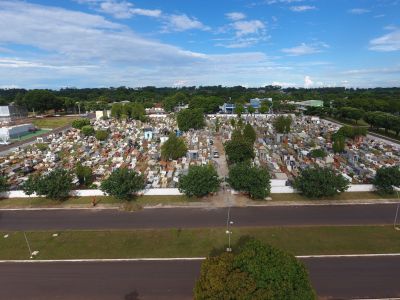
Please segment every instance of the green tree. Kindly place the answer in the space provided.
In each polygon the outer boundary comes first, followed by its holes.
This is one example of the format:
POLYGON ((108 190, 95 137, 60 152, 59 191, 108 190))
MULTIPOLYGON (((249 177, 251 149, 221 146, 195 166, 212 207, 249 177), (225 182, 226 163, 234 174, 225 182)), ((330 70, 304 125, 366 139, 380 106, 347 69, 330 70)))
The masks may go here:
POLYGON ((93 136, 95 134, 95 130, 94 130, 93 126, 89 125, 86 125, 81 128, 81 132, 86 136, 93 136))
POLYGON ((133 170, 126 168, 120 168, 113 171, 110 176, 101 183, 101 190, 114 197, 121 200, 131 200, 135 193, 144 189, 145 187, 145 183, 144 176, 137 173, 133 170))
POLYGON ((33 110, 36 112, 43 112, 47 110, 54 109, 58 109, 62 107, 62 103, 51 91, 47 90, 32 90, 27 92, 24 97, 21 104, 29 110, 33 110))
POLYGON ((311 284, 305 266, 291 254, 269 245, 267 245, 253 238, 242 239, 234 249, 232 253, 223 252, 217 255, 207 257, 203 262, 201 267, 200 276, 194 288, 194 299, 199 300, 228 300, 232 299, 251 300, 255 299, 276 300, 312 300, 317 298, 311 284))
POLYGON ((145 120, 145 116, 146 114, 144 106, 140 103, 133 103, 129 106, 131 106, 130 117, 135 120, 139 120, 143 121, 145 120))
POLYGON ((66 170, 58 168, 54 170, 47 174, 42 176, 38 175, 33 175, 29 176, 28 180, 24 183, 22 187, 25 193, 28 195, 35 193, 40 196, 45 196, 50 199, 61 200, 69 197, 69 193, 73 187, 72 179, 72 175, 66 170))
POLYGON ((5 176, 1 175, 0 176, 0 192, 4 192, 8 191, 9 185, 8 187, 7 178, 5 176))
POLYGON ((235 163, 247 161, 254 159, 255 155, 253 147, 253 144, 243 137, 237 137, 239 138, 234 138, 229 141, 225 143, 225 151, 228 158, 229 163, 235 163))
POLYGON ((80 129, 85 126, 90 125, 90 120, 86 118, 80 118, 82 119, 77 119, 72 122, 72 127, 78 129, 80 129))
POLYGON ((249 141, 253 145, 257 138, 257 135, 255 129, 250 124, 246 124, 243 130, 243 137, 249 141))
POLYGON ((188 150, 185 142, 183 138, 181 138, 177 137, 175 133, 170 133, 170 134, 167 141, 162 144, 161 149, 161 156, 163 160, 168 160, 170 159, 175 160, 182 157, 186 155, 187 151, 188 150))
POLYGON ((270 107, 269 102, 265 101, 264 101, 262 102, 261 103, 261 107, 260 105, 259 112, 262 114, 266 114, 269 110, 270 107))
POLYGON ((217 192, 219 188, 220 182, 218 175, 215 169, 212 165, 206 165, 204 166, 190 166, 189 170, 187 175, 181 175, 179 179, 179 184, 178 186, 179 190, 189 197, 195 196, 198 197, 202 197, 207 195, 213 192, 217 192))
POLYGON ((95 138, 100 141, 104 141, 108 138, 109 134, 110 133, 106 130, 97 130, 95 133, 95 138))
POLYGON ((255 112, 255 108, 254 107, 250 105, 251 106, 248 106, 247 110, 250 115, 254 114, 255 112))
POLYGON ((82 185, 89 186, 93 181, 93 173, 91 168, 87 166, 84 166, 80 163, 78 163, 75 169, 75 173, 78 179, 80 185, 82 185))
POLYGON ((236 106, 234 111, 238 116, 240 118, 242 114, 243 114, 245 110, 243 105, 240 103, 236 103, 236 106))
POLYGON ((325 168, 319 167, 311 167, 301 171, 300 175, 296 178, 294 182, 293 187, 301 192, 305 196, 309 198, 314 198, 329 197, 337 195, 347 190, 350 184, 348 180, 344 178, 341 174, 336 173, 333 169, 326 167, 325 168))
POLYGON ((205 125, 205 121, 203 113, 201 109, 185 109, 181 111, 180 111, 177 116, 177 121, 179 129, 183 131, 187 131, 190 129, 200 129, 204 127, 205 125))
POLYGON ((333 135, 333 151, 336 153, 341 153, 344 151, 345 147, 345 137, 341 134, 337 134, 337 133, 333 135))
POLYGON ((400 187, 400 170, 398 166, 395 166, 391 167, 382 167, 377 170, 373 183, 376 189, 379 194, 393 194, 394 192, 393 186, 400 187))
POLYGON ((275 129, 276 132, 281 134, 285 134, 289 133, 291 129, 292 119, 290 116, 286 116, 280 115, 282 116, 279 116, 274 120, 273 125, 275 129))
POLYGON ((119 103, 113 103, 111 109, 111 117, 118 119, 120 119, 122 117, 123 109, 123 105, 119 103))
POLYGON ((315 149, 311 150, 311 156, 314 158, 322 158, 326 157, 326 152, 322 149, 315 149))
POLYGON ((230 167, 229 171, 229 175, 228 182, 231 186, 231 187, 237 191, 248 193, 252 198, 259 199, 263 199, 267 197, 270 193, 271 185, 270 180, 270 176, 268 172, 265 168, 259 167, 253 167, 246 163, 239 163, 230 167))

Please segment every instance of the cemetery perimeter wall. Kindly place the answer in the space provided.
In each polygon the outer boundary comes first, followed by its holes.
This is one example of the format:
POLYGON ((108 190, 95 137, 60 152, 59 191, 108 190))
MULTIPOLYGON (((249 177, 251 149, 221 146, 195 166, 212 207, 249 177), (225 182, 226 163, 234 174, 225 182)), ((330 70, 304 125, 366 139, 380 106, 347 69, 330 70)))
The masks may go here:
MULTIPOLYGON (((175 196, 184 195, 176 188, 156 188, 152 189, 149 189, 142 192, 139 194, 146 196, 175 196)), ((289 186, 282 185, 282 182, 271 180, 271 193, 289 194, 298 192, 295 189, 289 186)), ((96 189, 90 189, 88 190, 77 190, 71 191, 70 195, 78 197, 103 196, 107 195, 100 190, 96 189)), ((0 198, 6 198, 10 199, 15 198, 20 198, 39 197, 35 194, 29 195, 25 194, 21 189, 16 191, 11 191, 3 193, 0 193, 0 198)), ((347 191, 348 192, 371 192, 375 190, 374 186, 369 184, 360 184, 356 185, 351 185, 347 191)), ((232 193, 236 193, 234 190, 232 193)))

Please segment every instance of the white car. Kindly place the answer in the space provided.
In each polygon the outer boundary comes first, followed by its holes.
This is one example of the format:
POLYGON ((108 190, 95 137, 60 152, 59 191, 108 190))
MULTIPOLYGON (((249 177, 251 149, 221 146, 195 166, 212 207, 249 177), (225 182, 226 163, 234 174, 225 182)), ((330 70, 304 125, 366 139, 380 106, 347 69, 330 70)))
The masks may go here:
POLYGON ((219 152, 218 151, 214 151, 213 154, 213 158, 219 158, 219 152))

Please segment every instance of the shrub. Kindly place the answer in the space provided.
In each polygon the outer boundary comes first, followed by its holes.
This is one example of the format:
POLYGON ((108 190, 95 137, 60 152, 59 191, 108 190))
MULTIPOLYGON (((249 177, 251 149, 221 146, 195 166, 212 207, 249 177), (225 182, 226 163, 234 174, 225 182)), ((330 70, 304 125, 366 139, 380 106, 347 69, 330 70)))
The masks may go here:
POLYGON ((81 132, 86 136, 90 136, 94 135, 95 131, 93 127, 90 125, 86 125, 81 128, 81 132))
POLYGON ((83 126, 90 125, 90 120, 86 118, 80 118, 82 119, 77 119, 72 122, 72 127, 77 129, 81 129, 83 126))
POLYGON ((97 130, 95 133, 95 138, 100 141, 104 141, 108 138, 109 134, 109 132, 105 130, 97 130))

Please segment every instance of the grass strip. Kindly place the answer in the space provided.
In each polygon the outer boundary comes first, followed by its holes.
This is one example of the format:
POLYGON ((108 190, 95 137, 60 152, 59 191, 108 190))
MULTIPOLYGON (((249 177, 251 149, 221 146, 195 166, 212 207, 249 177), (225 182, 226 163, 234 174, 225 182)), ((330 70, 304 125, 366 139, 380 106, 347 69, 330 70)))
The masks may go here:
MULTIPOLYGON (((0 208, 27 208, 44 207, 42 208, 51 207, 67 207, 75 205, 92 206, 92 201, 93 197, 72 197, 67 199, 63 201, 59 201, 46 198, 42 197, 34 197, 30 198, 20 198, 4 199, 0 200, 0 208)), ((185 203, 189 201, 188 197, 182 196, 141 196, 132 201, 132 203, 136 203, 142 206, 147 205, 153 205, 164 204, 162 205, 185 203)), ((122 204, 122 201, 110 196, 96 196, 96 203, 101 204, 122 204)))
POLYGON ((78 117, 50 117, 48 118, 41 118, 43 119, 38 118, 32 121, 32 122, 36 127, 43 128, 50 128, 52 129, 64 126, 70 124, 76 119, 78 119, 78 117))
POLYGON ((303 196, 295 193, 291 194, 281 194, 277 193, 275 194, 271 194, 272 201, 296 201, 301 202, 305 201, 309 202, 312 201, 314 202, 328 200, 332 201, 335 200, 339 201, 364 200, 376 200, 395 199, 397 198, 396 194, 390 195, 380 195, 376 193, 372 192, 347 192, 339 194, 333 197, 327 197, 316 199, 310 199, 303 196))
MULTIPOLYGON (((36 250, 40 251, 35 259, 69 259, 124 258, 175 257, 199 257, 208 255, 213 248, 225 247, 227 242, 225 228, 197 229, 178 229, 171 229, 122 231, 46 231, 26 232, 32 251, 36 250), (58 236, 53 236, 56 232, 58 236)), ((247 235, 253 236, 263 241, 284 249, 296 255, 349 254, 396 253, 400 252, 400 232, 395 230, 390 226, 325 226, 320 227, 287 227, 265 228, 233 228, 232 241, 237 241, 239 237, 247 235)), ((4 260, 15 259, 29 259, 29 252, 22 232, 1 232, 0 241, 0 259, 4 260), (4 238, 7 233, 8 237, 4 238)))

